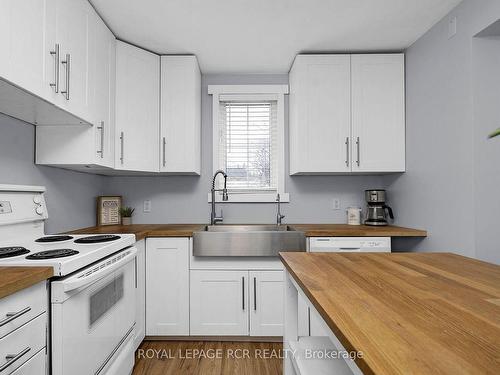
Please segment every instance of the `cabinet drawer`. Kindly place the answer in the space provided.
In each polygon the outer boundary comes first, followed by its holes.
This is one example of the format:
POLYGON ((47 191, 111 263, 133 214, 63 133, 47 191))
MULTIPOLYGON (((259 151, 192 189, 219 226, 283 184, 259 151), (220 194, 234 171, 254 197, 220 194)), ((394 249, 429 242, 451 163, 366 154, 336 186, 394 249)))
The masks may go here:
POLYGON ((2 338, 40 314, 47 311, 48 301, 48 295, 45 281, 44 281, 16 293, 8 296, 0 300, 0 338, 2 338))
POLYGON ((10 361, 12 363, 3 370, 2 375, 10 374, 21 365, 29 358, 41 350, 46 346, 46 337, 47 313, 43 313, 43 314, 34 319, 8 335, 0 339, 0 369, 10 361), (9 360, 5 358, 11 355, 17 356, 17 360, 14 358, 9 360))
POLYGON ((25 363, 16 370, 10 374, 13 375, 44 375, 47 373, 46 362, 46 357, 47 359, 46 353, 44 349, 42 349, 25 363))

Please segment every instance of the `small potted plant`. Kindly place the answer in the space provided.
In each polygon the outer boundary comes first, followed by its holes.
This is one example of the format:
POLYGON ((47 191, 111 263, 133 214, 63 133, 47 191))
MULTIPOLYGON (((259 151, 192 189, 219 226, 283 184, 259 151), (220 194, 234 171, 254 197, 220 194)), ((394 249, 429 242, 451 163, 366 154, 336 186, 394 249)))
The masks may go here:
POLYGON ((499 136, 500 134, 500 128, 499 128, 493 132, 489 135, 489 138, 493 138, 499 136))
POLYGON ((132 223, 132 217, 135 210, 134 208, 126 206, 122 207, 120 207, 120 212, 122 225, 131 225, 132 223))

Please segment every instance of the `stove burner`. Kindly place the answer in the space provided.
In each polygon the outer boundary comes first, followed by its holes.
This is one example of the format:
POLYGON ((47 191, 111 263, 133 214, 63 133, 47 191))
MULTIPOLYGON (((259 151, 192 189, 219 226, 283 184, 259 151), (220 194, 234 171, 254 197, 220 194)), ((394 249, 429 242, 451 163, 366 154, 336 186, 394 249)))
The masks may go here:
POLYGON ((10 247, 4 247, 0 248, 0 258, 6 258, 13 257, 29 253, 29 252, 30 251, 23 247, 19 247, 14 246, 10 247))
POLYGON ((107 242, 114 241, 120 239, 120 236, 112 235, 95 235, 97 236, 92 236, 80 238, 75 240, 74 242, 76 243, 85 244, 89 244, 107 242))
POLYGON ((56 235, 54 236, 48 236, 37 239, 37 240, 34 241, 40 243, 45 243, 58 242, 65 241, 73 239, 73 237, 68 235, 56 235))
POLYGON ((39 252, 32 254, 27 256, 26 259, 33 260, 39 260, 57 258, 66 257, 78 254, 80 252, 70 249, 54 249, 56 250, 51 250, 39 252))

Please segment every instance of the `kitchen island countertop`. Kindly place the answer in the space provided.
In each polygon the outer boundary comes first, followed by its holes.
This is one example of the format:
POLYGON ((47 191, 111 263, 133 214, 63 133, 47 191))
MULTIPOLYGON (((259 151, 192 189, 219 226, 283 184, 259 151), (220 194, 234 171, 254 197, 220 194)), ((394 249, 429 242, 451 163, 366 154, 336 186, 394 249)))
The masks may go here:
POLYGON ((449 253, 293 253, 281 252, 280 256, 290 276, 297 284, 329 328, 346 350, 363 352, 362 358, 355 359, 357 366, 365 374, 500 374, 500 266, 449 253))

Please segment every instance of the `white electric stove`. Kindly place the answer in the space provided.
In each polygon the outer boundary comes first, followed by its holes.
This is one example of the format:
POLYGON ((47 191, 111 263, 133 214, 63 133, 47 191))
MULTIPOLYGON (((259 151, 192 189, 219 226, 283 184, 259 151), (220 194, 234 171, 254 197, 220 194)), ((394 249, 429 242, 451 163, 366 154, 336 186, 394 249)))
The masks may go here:
POLYGON ((47 213, 43 187, 29 186, 0 185, 0 266, 53 266, 55 277, 50 280, 51 297, 51 371, 52 375, 87 375, 92 374, 119 375, 130 374, 134 364, 134 350, 133 343, 135 322, 136 262, 135 236, 130 234, 80 235, 45 235, 44 230, 47 213))
POLYGON ((6 241, 0 241, 0 265, 23 266, 49 266, 53 267, 55 276, 66 276, 91 264, 134 244, 135 242, 135 235, 131 234, 109 234, 105 235, 74 235, 34 236, 37 238, 24 238, 24 235, 18 239, 13 239, 6 241))

